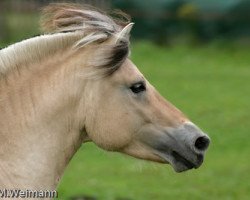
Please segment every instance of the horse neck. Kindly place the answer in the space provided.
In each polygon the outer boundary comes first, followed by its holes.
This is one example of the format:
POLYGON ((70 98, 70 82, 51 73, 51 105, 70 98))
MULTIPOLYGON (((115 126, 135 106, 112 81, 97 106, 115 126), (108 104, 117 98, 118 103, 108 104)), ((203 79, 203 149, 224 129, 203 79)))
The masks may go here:
POLYGON ((0 188, 7 188, 36 189, 55 189, 66 166, 85 138, 85 133, 79 131, 83 128, 84 122, 84 117, 80 118, 79 109, 83 117, 84 111, 81 104, 81 99, 84 95, 84 80, 76 76, 78 64, 72 61, 74 56, 67 53, 60 53, 32 66, 22 68, 18 71, 12 73, 0 80, 0 128, 1 126, 0 134, 1 138, 0 145, 0 188))

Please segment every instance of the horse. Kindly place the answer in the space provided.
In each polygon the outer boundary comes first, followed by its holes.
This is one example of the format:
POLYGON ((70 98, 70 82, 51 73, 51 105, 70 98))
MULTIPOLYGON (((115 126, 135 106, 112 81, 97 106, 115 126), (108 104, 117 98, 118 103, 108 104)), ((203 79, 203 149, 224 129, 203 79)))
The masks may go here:
POLYGON ((108 13, 86 5, 64 4, 49 4, 43 9, 41 23, 43 34, 11 45, 0 51, 0 170, 0 187, 39 190, 49 189, 55 190, 67 165, 80 146, 87 142, 93 142, 97 146, 107 151, 119 152, 137 158, 171 165, 176 172, 181 172, 200 167, 203 162, 204 156, 210 142, 210 137, 188 119, 180 110, 163 98, 147 80, 130 59, 130 31, 134 25, 126 14, 120 13, 108 13))

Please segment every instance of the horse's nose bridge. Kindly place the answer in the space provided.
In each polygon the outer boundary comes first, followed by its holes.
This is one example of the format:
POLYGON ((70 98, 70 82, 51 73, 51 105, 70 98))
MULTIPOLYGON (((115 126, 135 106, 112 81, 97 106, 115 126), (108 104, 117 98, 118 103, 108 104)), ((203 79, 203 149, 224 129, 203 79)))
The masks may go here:
POLYGON ((177 108, 172 104, 161 96, 160 94, 156 93, 156 96, 155 94, 158 103, 156 104, 155 105, 157 116, 158 117, 157 119, 161 122, 163 126, 169 126, 174 127, 178 126, 186 121, 188 121, 187 117, 177 108))
POLYGON ((179 144, 180 145, 188 149, 190 149, 196 153, 203 153, 208 147, 210 142, 210 138, 204 133, 195 125, 189 122, 187 122, 182 125, 174 130, 172 135, 179 144))

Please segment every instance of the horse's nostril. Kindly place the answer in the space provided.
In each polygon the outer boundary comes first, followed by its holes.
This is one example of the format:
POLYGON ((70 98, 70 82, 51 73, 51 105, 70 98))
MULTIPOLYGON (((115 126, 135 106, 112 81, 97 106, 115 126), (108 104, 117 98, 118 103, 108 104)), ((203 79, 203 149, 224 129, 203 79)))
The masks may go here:
POLYGON ((195 142, 195 147, 199 150, 203 150, 207 149, 207 148, 209 145, 210 141, 208 137, 204 136, 197 138, 197 140, 195 142))

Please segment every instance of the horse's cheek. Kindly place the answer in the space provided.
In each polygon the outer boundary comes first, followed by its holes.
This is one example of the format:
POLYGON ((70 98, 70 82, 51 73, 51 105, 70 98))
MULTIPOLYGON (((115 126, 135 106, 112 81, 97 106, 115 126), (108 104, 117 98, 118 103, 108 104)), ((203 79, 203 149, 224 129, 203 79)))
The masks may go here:
POLYGON ((126 116, 116 116, 113 113, 112 120, 111 117, 105 116, 101 117, 101 120, 99 117, 98 123, 94 123, 94 131, 92 135, 92 140, 100 147, 106 150, 118 151, 126 146, 130 143, 132 136, 133 128, 134 130, 133 126, 128 126, 130 119, 126 116), (110 121, 114 121, 111 124, 110 121))

